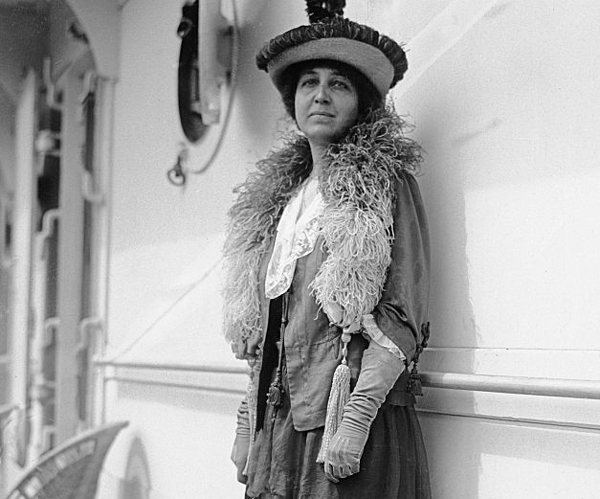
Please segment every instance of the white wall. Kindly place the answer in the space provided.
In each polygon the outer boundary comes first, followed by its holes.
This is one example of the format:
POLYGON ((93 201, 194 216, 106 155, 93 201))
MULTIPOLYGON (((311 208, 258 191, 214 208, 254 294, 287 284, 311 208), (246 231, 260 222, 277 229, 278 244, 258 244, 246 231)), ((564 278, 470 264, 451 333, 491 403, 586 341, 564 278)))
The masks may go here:
MULTIPOLYGON (((599 293, 600 268, 598 264, 600 208, 597 193, 600 186, 599 146, 595 136, 600 125, 599 64, 590 47, 596 43, 600 16, 598 4, 588 0, 571 3, 533 1, 525 2, 482 2, 490 7, 457 41, 453 37, 475 12, 470 2, 443 2, 446 10, 437 12, 448 21, 435 35, 449 46, 408 90, 401 90, 400 107, 409 111, 417 125, 416 134, 428 153, 421 183, 428 206, 434 251, 432 311, 433 341, 422 367, 434 371, 576 379, 600 379, 598 323, 600 315, 594 304, 599 293)), ((595 498, 600 482, 600 463, 597 451, 598 401, 462 392, 430 388, 421 404, 425 430, 431 461, 435 497, 444 498, 565 497, 595 498), (457 417, 439 416, 437 412, 461 415, 457 417)), ((427 60, 425 54, 417 53, 417 63, 427 60)))
MULTIPOLYGON (((427 152, 421 184, 429 214, 433 244, 432 345, 424 359, 424 370, 600 380, 599 309, 594 307, 600 284, 598 258, 599 200, 598 141, 594 140, 600 117, 596 51, 600 7, 594 1, 558 2, 372 0, 368 2, 349 2, 348 15, 408 43, 410 71, 394 93, 398 112, 408 113, 417 126, 415 135, 427 152)), ((180 3, 128 0, 121 12, 120 54, 121 68, 116 90, 109 318, 109 356, 124 360, 239 366, 220 337, 219 254, 232 186, 243 179, 246 169, 267 151, 282 112, 267 77, 254 69, 253 56, 264 40, 304 20, 303 2, 237 1, 241 34, 239 79, 232 114, 220 155, 203 176, 190 176, 184 190, 167 184, 166 171, 173 165, 182 136, 177 119, 176 68, 179 46, 175 31, 180 15, 180 3)), ((548 498, 566 496, 591 499, 600 484, 597 432, 588 428, 600 425, 598 402, 428 389, 421 406, 436 499, 548 498)), ((131 436, 141 433, 148 445, 155 497, 169 497, 164 472, 196 493, 235 479, 226 455, 233 437, 235 394, 218 403, 204 395, 206 406, 183 395, 177 400, 110 383, 107 417, 131 419, 130 432, 118 440, 107 469, 118 478, 131 436), (193 477, 188 468, 177 464, 180 457, 160 451, 167 442, 201 465, 193 477), (214 467, 205 468, 207 454, 213 457, 214 467)), ((207 146, 192 146, 190 166, 202 166, 207 146)))

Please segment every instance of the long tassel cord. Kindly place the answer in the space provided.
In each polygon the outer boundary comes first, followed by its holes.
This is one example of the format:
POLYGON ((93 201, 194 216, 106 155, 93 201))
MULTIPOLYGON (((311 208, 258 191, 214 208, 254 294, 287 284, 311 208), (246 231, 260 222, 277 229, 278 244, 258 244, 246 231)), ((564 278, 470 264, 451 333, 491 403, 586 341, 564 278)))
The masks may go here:
POLYGON ((327 451, 331 440, 335 434, 342 420, 344 407, 350 398, 350 369, 347 362, 348 344, 351 340, 351 333, 344 332, 341 337, 342 345, 342 359, 341 363, 335 370, 327 406, 326 418, 324 432, 321 447, 316 462, 319 463, 324 463, 327 451))
POLYGON ((284 391, 283 382, 284 347, 284 337, 285 331, 288 321, 289 296, 287 292, 282 296, 282 313, 280 329, 279 348, 279 354, 278 363, 275 380, 270 385, 268 396, 268 402, 274 407, 273 416, 274 418, 277 411, 283 404, 284 391))

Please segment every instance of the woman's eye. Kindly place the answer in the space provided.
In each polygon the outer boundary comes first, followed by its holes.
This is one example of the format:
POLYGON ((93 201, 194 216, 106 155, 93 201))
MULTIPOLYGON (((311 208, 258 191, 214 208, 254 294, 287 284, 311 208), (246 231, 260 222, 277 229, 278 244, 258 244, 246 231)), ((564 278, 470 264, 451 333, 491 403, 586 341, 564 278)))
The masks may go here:
POLYGON ((332 83, 332 87, 340 89, 348 89, 351 87, 350 86, 346 81, 342 80, 334 80, 332 83))
POLYGON ((309 86, 313 86, 317 84, 318 83, 316 78, 305 78, 300 81, 300 86, 304 87, 309 86))

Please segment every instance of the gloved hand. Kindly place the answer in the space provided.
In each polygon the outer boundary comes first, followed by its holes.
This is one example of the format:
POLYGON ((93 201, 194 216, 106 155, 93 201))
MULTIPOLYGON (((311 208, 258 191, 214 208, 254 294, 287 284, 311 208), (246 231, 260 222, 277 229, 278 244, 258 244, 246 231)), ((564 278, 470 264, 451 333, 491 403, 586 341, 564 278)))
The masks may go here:
POLYGON ((360 461, 369 434, 370 428, 379 408, 385 400, 389 392, 404 369, 404 362, 389 351, 372 340, 363 355, 362 365, 356 386, 345 406, 341 424, 329 444, 324 464, 325 474, 333 483, 360 471, 360 461))
POLYGON ((237 469, 237 481, 244 484, 247 482, 247 477, 244 473, 248 457, 250 441, 250 430, 248 408, 246 399, 244 399, 238 408, 237 417, 236 438, 235 438, 231 454, 231 459, 237 469))
POLYGON ((258 351, 260 348, 261 339, 260 335, 254 335, 247 339, 241 340, 231 344, 231 348, 237 359, 241 360, 254 358, 258 355, 258 351))
POLYGON ((323 303, 323 309, 328 318, 331 323, 341 327, 348 332, 354 332, 361 324, 360 317, 351 317, 342 306, 334 302, 323 303))

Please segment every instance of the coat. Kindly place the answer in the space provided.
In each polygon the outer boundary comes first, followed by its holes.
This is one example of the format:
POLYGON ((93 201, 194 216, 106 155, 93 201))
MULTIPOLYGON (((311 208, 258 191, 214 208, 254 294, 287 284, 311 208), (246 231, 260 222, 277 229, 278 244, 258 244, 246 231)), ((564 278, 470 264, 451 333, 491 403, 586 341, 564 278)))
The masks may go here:
MULTIPOLYGON (((318 240, 314 250, 297 261, 295 274, 289 292, 288 322, 284 336, 284 350, 294 426, 297 431, 310 430, 324 425, 328 398, 334 371, 341 361, 341 329, 331 323, 311 293, 309 287, 327 256, 322 240, 318 240)), ((426 321, 429 296, 430 245, 425 210, 416 180, 410 173, 403 172, 395 186, 397 190, 394 211, 394 236, 391 261, 381 299, 372 312, 379 329, 406 355, 408 365, 414 357, 422 323, 426 321)), ((281 298, 270 300, 265 297, 264 282, 274 243, 262 257, 259 275, 259 290, 263 336, 261 348, 263 357, 258 382, 257 413, 257 430, 260 429, 266 408, 266 397, 273 371, 277 365, 279 332, 281 317, 281 298)), ((388 403, 402 406, 414 404, 414 396, 408 390, 409 369, 405 369, 388 396, 388 403)), ((354 335, 349 347, 348 361, 351 371, 351 386, 358 379, 362 354, 368 343, 361 335, 354 335)))
MULTIPOLYGON (((319 177, 319 188, 325 204, 320 220, 319 237, 315 250, 298 261, 292 287, 288 324, 284 339, 294 418, 297 429, 311 429, 323 425, 332 374, 340 360, 340 329, 330 325, 322 309, 325 303, 337 303, 351 322, 371 312, 378 327, 403 353, 410 364, 421 342, 421 325, 426 322, 429 294, 429 237, 424 207, 415 178, 421 159, 421 148, 405 135, 405 122, 389 108, 374 113, 369 120, 354 126, 341 141, 330 146, 324 158, 326 162, 319 177)), ((258 163, 245 182, 236 188, 238 197, 230 211, 230 221, 225 246, 224 335, 237 352, 245 351, 245 342, 263 342, 258 357, 248 359, 252 370, 247 399, 251 434, 260 428, 265 411, 265 400, 273 369, 277 364, 277 343, 281 309, 280 299, 266 300, 264 290, 265 273, 273 247, 277 225, 285 207, 309 175, 312 168, 310 147, 305 137, 298 136, 291 139, 258 163)), ((415 400, 405 391, 409 374, 405 371, 388 397, 390 404, 412 404, 415 400)), ((361 357, 366 343, 356 334, 349 346, 350 365, 354 379, 359 375, 361 357)))

